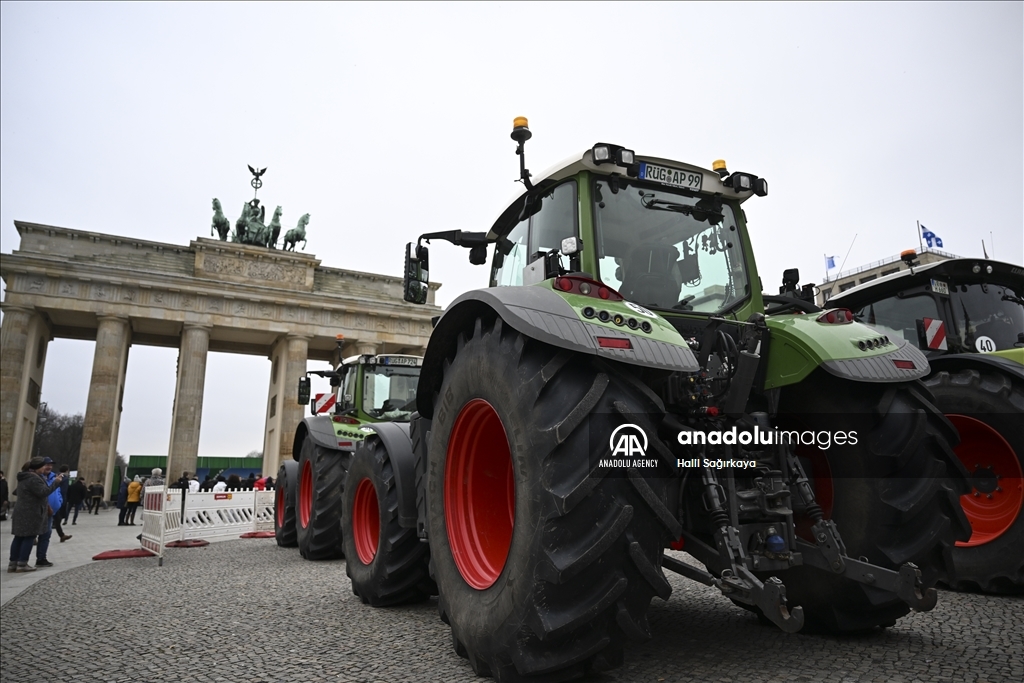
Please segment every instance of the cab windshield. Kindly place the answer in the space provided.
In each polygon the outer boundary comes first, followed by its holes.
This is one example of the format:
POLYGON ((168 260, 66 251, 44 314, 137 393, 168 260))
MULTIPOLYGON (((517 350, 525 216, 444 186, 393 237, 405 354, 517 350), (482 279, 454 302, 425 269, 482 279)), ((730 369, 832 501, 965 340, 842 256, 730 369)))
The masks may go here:
POLYGON ((956 284, 950 287, 950 303, 956 327, 955 333, 962 347, 983 352, 988 351, 1012 349, 1019 342, 1018 335, 1024 332, 1024 310, 1019 287, 1009 287, 997 284, 956 284))
POLYGON ((376 418, 396 420, 408 419, 415 409, 416 390, 421 368, 375 365, 368 365, 365 369, 363 411, 376 418))
POLYGON ((709 196, 695 197, 667 188, 620 178, 599 178, 594 180, 594 208, 599 276, 601 281, 618 290, 627 300, 655 308, 712 313, 722 312, 748 296, 749 286, 734 214, 730 206, 709 196))

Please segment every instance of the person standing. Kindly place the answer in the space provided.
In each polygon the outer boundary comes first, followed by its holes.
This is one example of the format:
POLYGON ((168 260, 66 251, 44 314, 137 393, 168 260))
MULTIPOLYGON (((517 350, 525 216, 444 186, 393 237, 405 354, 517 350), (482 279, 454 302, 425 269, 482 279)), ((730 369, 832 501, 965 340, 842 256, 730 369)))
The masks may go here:
POLYGON ((74 514, 72 520, 72 525, 76 525, 78 516, 84 505, 88 493, 88 489, 82 477, 78 477, 69 487, 68 494, 68 499, 69 507, 74 509, 74 514))
POLYGON ((134 521, 137 509, 141 501, 142 486, 140 478, 137 474, 133 481, 128 484, 127 495, 127 510, 128 508, 127 521, 128 525, 135 525, 134 521))
POLYGON ((64 475, 60 489, 63 502, 61 512, 61 520, 62 524, 66 524, 68 520, 70 510, 69 499, 69 494, 71 481, 69 471, 69 466, 63 464, 60 468, 60 473, 64 475))
POLYGON ((59 487, 64 477, 57 481, 57 475, 52 472, 53 460, 45 456, 44 465, 41 471, 48 486, 55 483, 57 487, 48 494, 44 523, 38 535, 36 546, 36 568, 52 567, 53 563, 47 560, 48 549, 52 535, 54 521, 56 516, 55 511, 59 510, 62 504, 59 487))
POLYGON ((118 526, 123 526, 127 525, 126 517, 128 510, 127 504, 128 484, 128 480, 126 476, 122 481, 119 487, 116 505, 119 511, 118 520, 118 526))
POLYGON ((0 521, 6 521, 7 519, 9 507, 9 485, 3 471, 0 471, 0 521))
POLYGON ((146 481, 146 486, 162 486, 165 484, 165 480, 163 477, 161 468, 153 468, 151 472, 151 477, 146 481))
POLYGON ((69 466, 63 464, 60 468, 60 472, 62 479, 60 486, 49 498, 51 509, 53 510, 52 525, 53 529, 57 531, 61 544, 73 537, 69 534, 64 534, 62 526, 64 521, 66 521, 68 507, 67 498, 67 494, 69 490, 68 475, 69 466))
POLYGON ((98 515, 98 512, 101 506, 104 493, 104 487, 101 481, 98 481, 89 488, 90 498, 90 503, 89 512, 98 515))
POLYGON ((57 474, 51 484, 46 483, 43 472, 46 465, 43 458, 38 456, 31 459, 17 475, 16 501, 12 516, 12 540, 8 572, 29 572, 37 569, 28 565, 28 560, 32 550, 34 538, 45 529, 49 494, 58 489, 63 479, 63 474, 57 474))

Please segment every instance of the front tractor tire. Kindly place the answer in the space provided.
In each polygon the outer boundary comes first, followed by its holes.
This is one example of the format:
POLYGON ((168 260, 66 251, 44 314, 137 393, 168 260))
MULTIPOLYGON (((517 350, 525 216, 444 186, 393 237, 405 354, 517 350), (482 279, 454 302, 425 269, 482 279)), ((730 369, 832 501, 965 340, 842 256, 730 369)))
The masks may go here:
POLYGON ((972 529, 971 538, 957 543, 953 550, 954 575, 948 583, 954 588, 1000 594, 1024 594, 1024 454, 1024 385, 999 371, 965 369, 952 372, 942 371, 924 380, 935 399, 935 404, 957 428, 960 434, 960 444, 953 449, 970 476, 970 491, 960 499, 972 529))
POLYGON ((277 481, 275 487, 275 503, 274 507, 275 529, 275 537, 277 544, 281 547, 296 547, 298 543, 297 534, 296 507, 298 463, 293 460, 286 460, 279 468, 277 481))
POLYGON ((385 606, 423 601, 438 593, 429 573, 429 545, 420 541, 414 528, 403 528, 399 523, 399 500, 393 463, 383 441, 371 434, 357 449, 352 459, 343 498, 342 531, 347 573, 352 583, 353 592, 365 603, 374 606, 385 606))
MULTIPOLYGON (((921 568, 923 584, 928 587, 951 577, 953 543, 970 535, 969 527, 958 500, 967 490, 966 474, 949 445, 957 441, 952 427, 929 401, 928 391, 918 383, 884 385, 843 381, 819 369, 803 382, 782 392, 780 418, 786 429, 839 430, 853 428, 858 432, 856 445, 847 444, 811 453, 802 447, 796 451, 804 460, 826 518, 835 520, 849 557, 865 557, 873 564, 895 570, 909 561, 921 568)), ((808 567, 796 567, 780 575, 787 587, 789 604, 803 606, 808 630, 843 633, 890 625, 910 612, 910 607, 894 594, 808 567)))
POLYGON ((617 472, 601 469, 591 455, 603 450, 614 427, 631 422, 651 436, 650 459, 658 448, 670 457, 655 436, 663 412, 656 398, 617 367, 530 340, 498 320, 477 320, 460 338, 435 400, 427 467, 427 514, 432 564, 439 591, 439 613, 450 624, 455 652, 468 659, 476 674, 504 681, 567 680, 595 667, 620 665, 625 640, 650 638, 645 612, 654 596, 668 599, 671 589, 659 565, 666 540, 679 536, 679 524, 669 509, 669 473, 662 461, 652 470, 617 472))
POLYGON ((297 539, 300 553, 306 560, 327 560, 343 557, 341 526, 342 497, 347 470, 351 454, 344 451, 328 449, 314 443, 311 438, 303 440, 298 467, 296 504, 297 526, 297 539))

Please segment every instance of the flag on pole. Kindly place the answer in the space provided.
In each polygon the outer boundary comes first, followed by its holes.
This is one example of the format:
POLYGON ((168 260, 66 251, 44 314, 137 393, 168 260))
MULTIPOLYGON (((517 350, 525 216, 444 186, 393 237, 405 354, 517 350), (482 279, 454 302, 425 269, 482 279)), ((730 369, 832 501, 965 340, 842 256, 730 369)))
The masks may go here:
POLYGON ((933 245, 933 241, 935 247, 942 248, 943 244, 942 239, 933 232, 929 231, 924 225, 921 224, 922 236, 930 249, 933 245))
POLYGON ((826 264, 826 271, 831 270, 837 267, 835 262, 836 256, 825 256, 826 264))

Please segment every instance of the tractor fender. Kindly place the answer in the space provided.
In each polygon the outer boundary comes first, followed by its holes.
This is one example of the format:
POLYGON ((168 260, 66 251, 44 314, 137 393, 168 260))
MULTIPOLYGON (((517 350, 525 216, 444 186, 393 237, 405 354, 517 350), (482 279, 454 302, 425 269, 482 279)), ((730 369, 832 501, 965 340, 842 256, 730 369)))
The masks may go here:
MULTIPOLYGON (((426 350, 417 391, 417 409, 426 418, 433 418, 433 398, 440 388, 445 360, 453 355, 460 335, 479 317, 489 321, 497 317, 524 336, 552 346, 632 365, 669 371, 694 372, 700 370, 696 358, 680 336, 678 345, 581 320, 573 307, 556 292, 541 286, 497 287, 470 291, 460 296, 448 307, 435 326, 426 350), (599 346, 597 337, 619 337, 631 340, 632 348, 627 350, 599 346)), ((611 309, 621 305, 623 314, 634 315, 623 303, 609 302, 603 305, 611 309)))
POLYGON ((382 422, 367 425, 382 441, 392 464, 398 498, 398 512, 399 524, 404 528, 417 528, 416 464, 410 432, 410 424, 406 422, 382 422))
POLYGON ((344 450, 339 447, 338 440, 331 417, 327 415, 314 415, 305 417, 299 424, 294 437, 292 455, 293 459, 298 461, 300 456, 303 441, 307 438, 312 439, 314 443, 331 450, 344 450))
POLYGON ((937 356, 929 359, 933 374, 940 371, 955 371, 964 369, 995 370, 1005 373, 1020 381, 1024 382, 1024 365, 1009 358, 994 354, 965 353, 937 356))
POLYGON ((812 316, 798 315, 784 315, 767 318, 771 342, 765 378, 765 390, 799 383, 818 367, 837 377, 859 382, 878 383, 895 383, 921 379, 929 374, 929 361, 921 351, 901 338, 895 338, 882 345, 864 349, 857 347, 860 340, 880 340, 884 335, 869 326, 856 322, 839 325, 819 324, 812 316))

